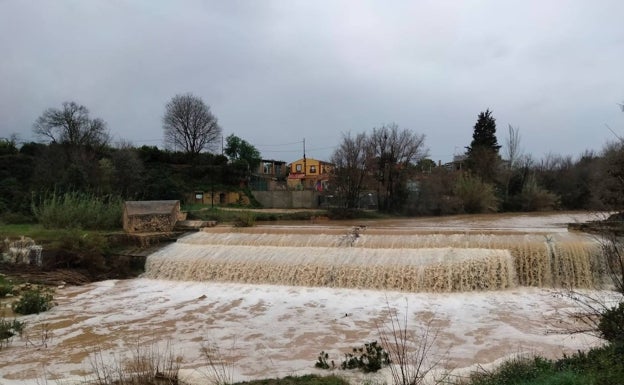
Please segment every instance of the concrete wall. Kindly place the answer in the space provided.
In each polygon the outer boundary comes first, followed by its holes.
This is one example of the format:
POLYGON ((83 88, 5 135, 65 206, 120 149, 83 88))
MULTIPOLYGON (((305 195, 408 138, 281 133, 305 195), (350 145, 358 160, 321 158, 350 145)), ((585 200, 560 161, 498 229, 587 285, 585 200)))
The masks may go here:
POLYGON ((252 193, 257 200, 261 203, 264 208, 318 208, 318 192, 309 190, 303 191, 252 191, 252 193))
POLYGON ((187 202, 200 203, 206 205, 224 206, 230 204, 239 204, 248 205, 250 202, 249 198, 243 193, 235 191, 219 191, 214 191, 214 199, 211 197, 211 191, 205 192, 198 191, 192 194, 187 194, 186 196, 187 202), (198 199, 198 193, 202 197, 198 199))

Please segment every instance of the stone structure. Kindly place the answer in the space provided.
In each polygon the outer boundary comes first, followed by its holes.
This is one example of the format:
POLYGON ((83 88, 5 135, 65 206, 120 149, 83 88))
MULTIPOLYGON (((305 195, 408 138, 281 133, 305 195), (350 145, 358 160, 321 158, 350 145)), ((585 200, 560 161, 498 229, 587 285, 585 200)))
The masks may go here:
POLYGON ((129 233, 168 232, 173 231, 177 221, 186 219, 186 215, 180 211, 180 202, 177 200, 167 200, 165 201, 128 201, 124 203, 123 218, 123 226, 125 231, 129 233))

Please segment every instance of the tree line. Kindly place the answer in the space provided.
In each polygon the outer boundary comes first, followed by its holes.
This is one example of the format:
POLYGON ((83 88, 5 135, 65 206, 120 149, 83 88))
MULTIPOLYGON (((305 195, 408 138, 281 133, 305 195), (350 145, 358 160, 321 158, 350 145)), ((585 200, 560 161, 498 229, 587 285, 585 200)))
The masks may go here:
MULTIPOLYGON (((499 144, 496 135, 496 121, 491 110, 480 112, 473 128, 473 137, 464 154, 455 162, 441 166, 429 159, 424 135, 392 123, 356 134, 345 133, 330 160, 333 165, 328 189, 324 193, 332 198, 332 204, 347 210, 373 206, 382 211, 413 215, 438 215, 503 211, 528 211, 562 209, 600 210, 621 207, 624 187, 624 151, 622 140, 607 144, 599 153, 588 151, 577 157, 549 155, 540 160, 522 152, 520 130, 509 125, 504 146, 499 144)), ((216 151, 221 141, 222 130, 216 117, 202 99, 192 94, 175 95, 166 105, 162 121, 165 150, 154 146, 135 146, 123 142, 113 145, 105 120, 91 117, 88 108, 75 102, 66 102, 59 108, 48 108, 34 121, 32 130, 40 141, 18 144, 16 138, 0 139, 0 211, 4 217, 26 218, 32 215, 32 203, 50 193, 81 192, 130 200, 181 199, 194 190, 235 189, 245 185, 261 160, 260 152, 250 143, 235 135, 227 136, 222 152, 216 151)))
POLYGON ((0 220, 7 222, 18 222, 32 217, 32 205, 47 195, 81 192, 100 197, 113 197, 128 200, 181 199, 196 190, 208 191, 239 188, 260 163, 260 153, 253 145, 234 135, 227 136, 223 153, 214 151, 221 143, 221 129, 216 118, 202 99, 191 94, 176 95, 166 106, 163 121, 163 135, 166 148, 162 150, 155 146, 136 146, 123 142, 113 145, 106 123, 102 119, 91 117, 88 108, 75 102, 64 102, 60 108, 48 108, 34 121, 32 129, 39 141, 19 144, 16 136, 0 139, 0 220))
POLYGON ((330 183, 330 193, 339 207, 350 209, 366 207, 374 194, 379 210, 412 215, 441 215, 506 211, 595 210, 621 209, 624 197, 624 142, 620 139, 606 144, 600 152, 587 151, 577 157, 550 154, 540 160, 522 152, 520 130, 510 125, 504 145, 500 145, 496 136, 496 120, 489 109, 479 114, 473 128, 472 141, 454 161, 441 166, 428 158, 423 135, 407 129, 401 129, 395 124, 374 128, 371 133, 345 134, 330 160, 335 166, 330 183))

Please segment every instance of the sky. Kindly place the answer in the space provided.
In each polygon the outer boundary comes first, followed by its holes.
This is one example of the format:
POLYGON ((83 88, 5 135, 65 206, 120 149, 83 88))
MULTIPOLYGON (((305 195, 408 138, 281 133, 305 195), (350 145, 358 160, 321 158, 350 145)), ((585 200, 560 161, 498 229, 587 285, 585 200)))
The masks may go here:
POLYGON ((224 136, 235 134, 257 147, 265 159, 292 161, 302 157, 304 138, 307 157, 328 160, 344 134, 367 132, 390 123, 424 136, 430 159, 445 162, 466 151, 478 114, 489 108, 496 119, 498 144, 505 145, 509 124, 520 130, 522 150, 537 159, 553 154, 578 156, 586 150, 599 151, 606 143, 624 135, 624 114, 617 103, 624 103, 624 29, 622 19, 624 4, 621 0, 582 1, 578 0, 347 1, 333 0, 232 1, 0 0, 0 139, 15 134, 24 142, 38 139, 32 133, 33 123, 46 108, 60 108, 64 101, 74 101, 87 107, 91 117, 105 120, 115 143, 120 142, 163 147, 162 119, 166 103, 176 94, 191 93, 203 99, 220 122, 224 136))

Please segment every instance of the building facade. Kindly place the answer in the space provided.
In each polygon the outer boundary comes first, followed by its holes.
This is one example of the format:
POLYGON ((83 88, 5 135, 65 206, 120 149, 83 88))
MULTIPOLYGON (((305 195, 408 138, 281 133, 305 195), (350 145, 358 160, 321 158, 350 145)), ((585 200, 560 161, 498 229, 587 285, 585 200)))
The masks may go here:
POLYGON ((327 187, 332 164, 327 162, 311 158, 304 157, 291 163, 289 169, 290 171, 288 177, 288 188, 296 190, 309 190, 324 191, 327 187))

